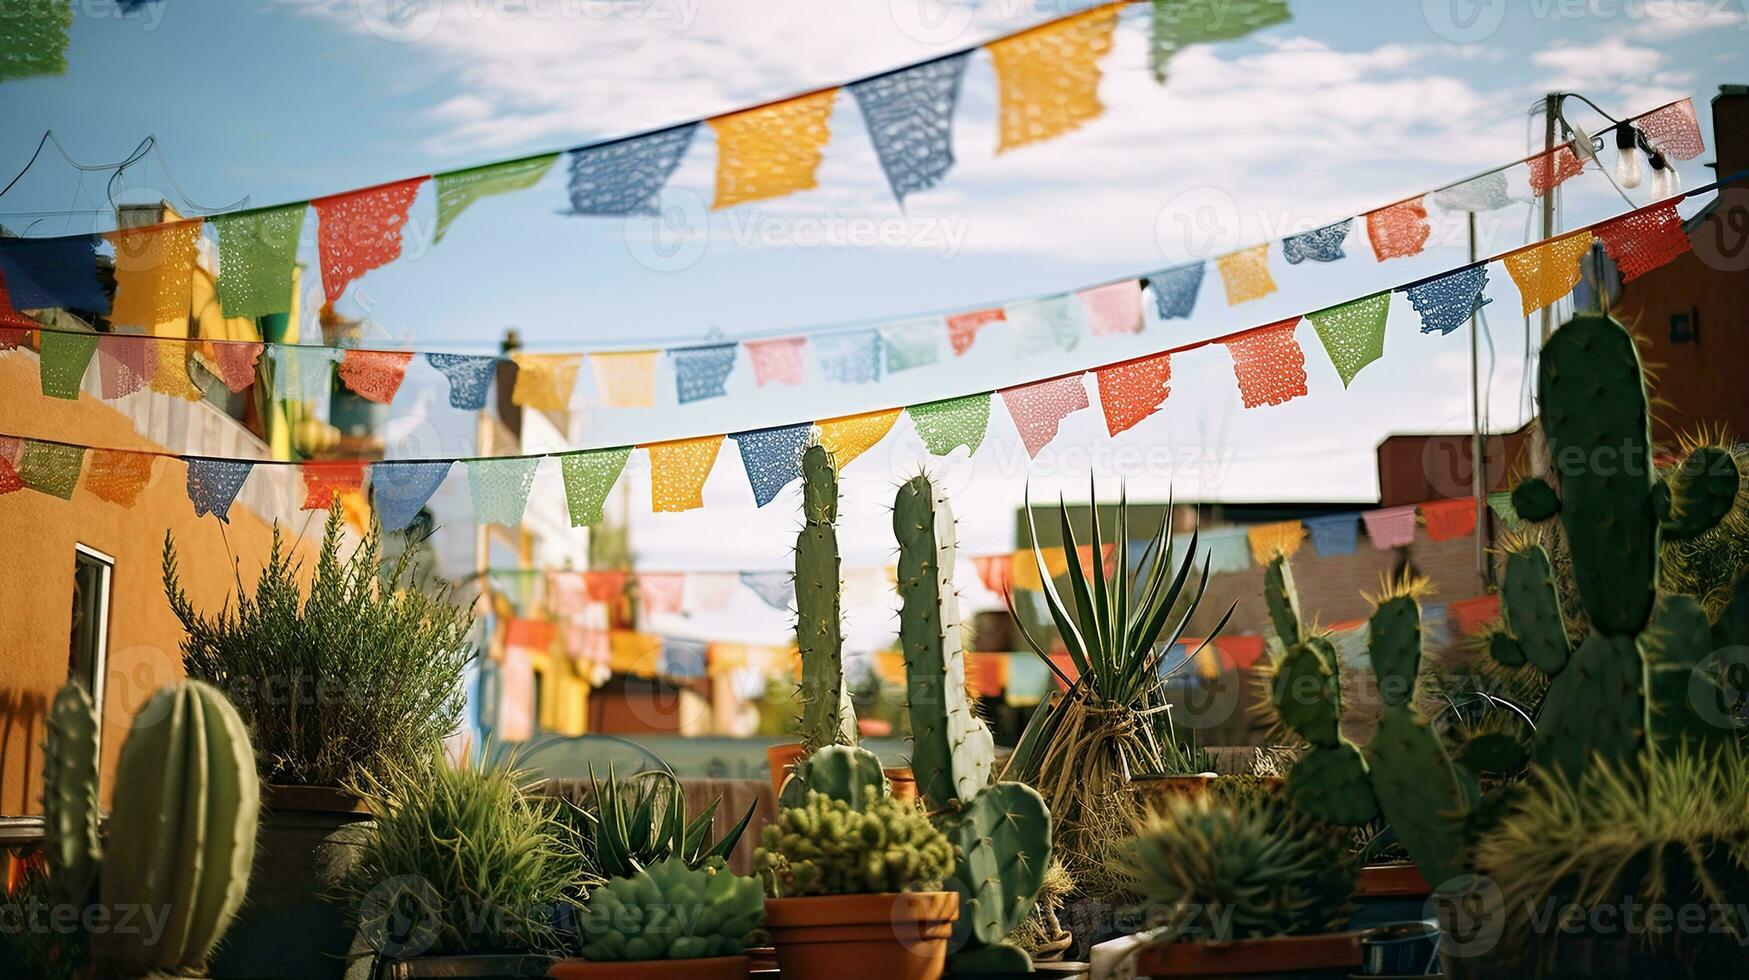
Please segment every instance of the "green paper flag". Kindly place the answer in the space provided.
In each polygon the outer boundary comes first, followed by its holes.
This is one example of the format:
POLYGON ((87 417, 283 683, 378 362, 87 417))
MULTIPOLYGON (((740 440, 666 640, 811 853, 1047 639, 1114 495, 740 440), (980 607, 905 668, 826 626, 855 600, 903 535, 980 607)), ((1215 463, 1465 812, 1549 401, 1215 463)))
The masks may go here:
POLYGON ((906 409, 918 434, 931 454, 939 456, 946 455, 959 445, 965 445, 970 453, 975 453, 984 438, 990 414, 991 397, 989 393, 914 405, 906 409))
POLYGON ((1510 491, 1489 492, 1486 497, 1486 502, 1497 518, 1506 525, 1509 530, 1516 531, 1520 529, 1522 522, 1511 499, 1512 495, 1510 491))
POLYGON ((438 220, 433 242, 440 241, 451 223, 471 204, 484 197, 533 187, 546 174, 558 157, 556 153, 437 175, 438 220))
POLYGON ((1390 296, 1388 292, 1364 298, 1308 315, 1346 388, 1362 368, 1382 356, 1390 296))
POLYGON ((63 75, 67 68, 66 54, 69 44, 69 31, 72 21, 72 5, 66 0, 6 0, 0 15, 0 82, 40 75, 63 75))
POLYGON ((26 487, 66 500, 71 498, 80 475, 85 449, 81 447, 39 442, 32 440, 26 440, 18 468, 18 474, 26 487))
POLYGON ((85 372, 97 347, 97 334, 64 332, 45 330, 41 332, 40 362, 39 366, 41 390, 44 395, 64 399, 77 399, 85 372))
POLYGON ((219 242, 219 277, 217 289, 224 316, 255 318, 290 312, 293 299, 293 276, 300 237, 308 204, 295 204, 238 214, 215 216, 207 220, 216 230, 219 242))
POLYGON ((560 457, 567 502, 572 526, 576 527, 600 524, 604 519, 603 504, 622 472, 632 451, 631 447, 618 448, 568 454, 560 457))

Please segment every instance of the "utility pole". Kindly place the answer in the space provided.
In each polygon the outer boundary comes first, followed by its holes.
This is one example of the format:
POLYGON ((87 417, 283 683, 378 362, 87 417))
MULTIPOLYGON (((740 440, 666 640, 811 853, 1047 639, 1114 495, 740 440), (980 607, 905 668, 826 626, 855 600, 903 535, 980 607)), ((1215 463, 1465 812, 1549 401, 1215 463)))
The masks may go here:
MULTIPOLYGON (((1493 584, 1492 568, 1488 560, 1488 515, 1486 505, 1488 481, 1482 425, 1481 393, 1479 367, 1479 313, 1474 308, 1470 315, 1471 384, 1472 392, 1472 430, 1471 451, 1472 489, 1476 511, 1476 558, 1478 575, 1484 587, 1493 584)), ((1473 265, 1477 258, 1476 213, 1472 210, 1467 213, 1469 260, 1473 265)))

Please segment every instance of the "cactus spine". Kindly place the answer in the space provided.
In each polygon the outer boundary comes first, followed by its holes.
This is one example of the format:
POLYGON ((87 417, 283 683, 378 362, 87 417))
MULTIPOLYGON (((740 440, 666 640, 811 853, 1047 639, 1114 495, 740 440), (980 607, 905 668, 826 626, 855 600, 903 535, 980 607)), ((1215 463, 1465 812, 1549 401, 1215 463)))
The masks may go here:
POLYGON ((796 542, 795 565, 797 617, 796 636, 802 662, 801 698, 803 702, 801 736, 804 747, 810 752, 823 746, 856 743, 856 718, 843 677, 842 656, 840 558, 836 532, 838 491, 836 463, 827 448, 816 444, 807 448, 802 455, 804 524, 796 542))

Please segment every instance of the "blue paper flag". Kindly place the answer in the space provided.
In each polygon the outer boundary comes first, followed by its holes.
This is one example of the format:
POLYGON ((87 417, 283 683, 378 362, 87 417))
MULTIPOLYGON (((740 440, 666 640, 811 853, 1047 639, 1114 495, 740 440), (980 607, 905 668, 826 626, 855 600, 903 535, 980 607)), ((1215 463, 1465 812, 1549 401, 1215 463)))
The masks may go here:
POLYGON ((425 357, 430 365, 445 375, 449 382, 449 402, 452 407, 468 411, 478 411, 484 408, 489 386, 494 376, 497 359, 493 357, 439 353, 426 353, 425 357))
POLYGON ((569 193, 574 215, 617 216, 658 213, 657 202, 659 195, 687 152, 699 124, 695 122, 660 131, 573 151, 570 164, 569 193))
POLYGON ((1422 319, 1421 332, 1448 334, 1468 321, 1473 312, 1492 301, 1482 295, 1488 280, 1486 263, 1480 263, 1409 287, 1406 291, 1408 298, 1422 319))
POLYGON ((452 465, 452 461, 422 461, 418 462, 379 462, 371 465, 370 470, 374 503, 382 528, 391 531, 403 530, 410 524, 446 477, 452 465))
POLYGON ((254 464, 248 461, 210 459, 191 457, 185 460, 187 467, 187 494, 193 505, 197 517, 211 514, 228 524, 228 511, 254 464))
POLYGON ((56 238, 32 238, 0 237, 0 268, 12 306, 20 311, 50 308, 68 308, 103 313, 110 311, 110 301, 97 281, 95 258, 100 236, 85 235, 56 238))
POLYGON ((801 476, 801 454, 807 443, 812 426, 805 424, 748 431, 730 434, 738 446, 757 506, 763 507, 778 495, 782 488, 801 476))
POLYGON ((1345 257, 1343 246, 1353 220, 1349 218, 1339 222, 1283 239, 1282 252, 1289 264, 1297 264, 1308 259, 1320 262, 1331 262, 1345 257))
POLYGON ((271 345, 269 355, 273 365, 273 389, 276 397, 287 401, 326 404, 332 392, 333 366, 343 353, 338 348, 271 345))
POLYGON ((706 676, 706 663, 707 645, 701 641, 663 637, 659 654, 658 673, 671 678, 684 679, 700 678, 706 676))
POLYGON ((845 333, 817 335, 811 339, 823 376, 834 383, 857 384, 879 381, 881 376, 881 343, 878 331, 871 329, 845 333))
POLYGON ((952 145, 952 124, 963 75, 971 53, 967 51, 851 84, 850 89, 858 103, 876 151, 893 192, 902 205, 908 194, 935 186, 955 162, 952 145))
POLYGON ((1313 546, 1320 557, 1345 556, 1354 553, 1358 538, 1359 517, 1357 513, 1344 513, 1303 518, 1302 523, 1309 532, 1313 546))
POLYGON ((1449 645, 1452 640, 1450 623, 1447 604, 1430 602, 1422 604, 1422 627, 1424 638, 1430 648, 1439 648, 1449 645))
POLYGON ((1191 317, 1206 267, 1202 261, 1168 269, 1146 276, 1147 284, 1154 294, 1157 310, 1161 319, 1186 318, 1191 317))
POLYGON ((1031 355, 1055 349, 1072 350, 1078 343, 1085 330, 1085 305, 1072 295, 1060 295, 1020 301, 1005 307, 1005 318, 1015 338, 1015 352, 1020 355, 1031 355))
POLYGON ((794 579, 792 573, 783 571, 766 571, 752 572, 742 571, 739 576, 741 583, 757 594, 762 601, 772 608, 780 610, 788 609, 794 597, 794 579))
POLYGON ((716 345, 673 349, 668 352, 674 363, 678 402, 682 404, 725 396, 725 384, 734 367, 738 345, 733 343, 716 345))
POLYGON ((936 363, 939 359, 941 342, 945 334, 943 322, 938 318, 926 318, 885 325, 878 330, 885 353, 885 371, 890 374, 936 363))
MULTIPOLYGON (((1198 536, 1198 551, 1194 559, 1194 567, 1200 571, 1206 560, 1210 574, 1241 571, 1250 566, 1251 562, 1248 533, 1242 526, 1201 531, 1198 536)), ((1187 532, 1175 534, 1173 538, 1175 563, 1183 561, 1182 556, 1189 545, 1191 535, 1187 532)))

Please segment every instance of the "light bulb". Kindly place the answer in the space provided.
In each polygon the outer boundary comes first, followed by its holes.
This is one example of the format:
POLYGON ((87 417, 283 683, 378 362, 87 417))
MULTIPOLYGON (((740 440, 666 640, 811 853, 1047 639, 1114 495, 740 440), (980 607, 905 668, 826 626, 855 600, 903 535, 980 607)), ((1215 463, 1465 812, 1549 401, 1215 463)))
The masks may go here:
POLYGON ((1680 179, 1674 170, 1660 153, 1654 153, 1650 160, 1652 171, 1650 194, 1654 200, 1661 200, 1675 195, 1680 187, 1680 179))
POLYGON ((1618 148, 1618 155, 1614 169, 1614 177, 1617 184, 1625 189, 1634 189, 1642 183, 1643 173, 1637 148, 1630 146, 1618 148))

